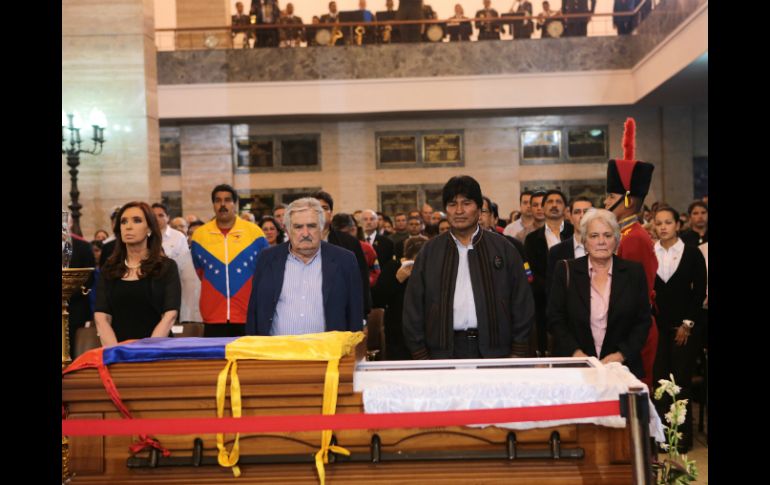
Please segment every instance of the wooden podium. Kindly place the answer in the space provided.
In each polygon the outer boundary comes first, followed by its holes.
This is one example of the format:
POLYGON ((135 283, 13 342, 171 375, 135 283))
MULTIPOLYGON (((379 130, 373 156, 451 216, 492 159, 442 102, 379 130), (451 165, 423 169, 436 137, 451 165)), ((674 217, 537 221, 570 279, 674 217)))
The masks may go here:
MULTIPOLYGON (((583 424, 513 432, 514 439, 510 430, 492 427, 482 429, 459 427, 424 429, 352 430, 335 431, 336 442, 353 453, 350 457, 334 457, 326 467, 326 483, 463 483, 531 483, 539 485, 576 483, 595 484, 629 484, 632 479, 628 430, 583 424), (551 453, 561 457, 528 458, 534 454, 547 455, 551 453)), ((76 474, 71 483, 134 484, 162 483, 167 484, 275 484, 319 483, 312 455, 320 449, 320 431, 263 435, 241 434, 239 465, 243 474, 236 480, 230 470, 217 465, 216 435, 154 435, 172 454, 168 459, 145 450, 132 457, 129 448, 137 436, 70 437, 70 469, 76 474)), ((110 372, 124 403, 135 418, 216 417, 215 395, 217 376, 226 362, 197 360, 111 365, 110 372)), ((321 414, 326 362, 299 361, 240 361, 238 372, 241 383, 244 416, 321 414)), ((62 376, 62 398, 68 410, 68 419, 120 419, 120 414, 109 398, 95 369, 85 369, 62 376)), ((353 392, 354 356, 341 359, 337 414, 363 413, 362 395, 353 392)), ((224 435, 228 449, 235 435, 224 435)))

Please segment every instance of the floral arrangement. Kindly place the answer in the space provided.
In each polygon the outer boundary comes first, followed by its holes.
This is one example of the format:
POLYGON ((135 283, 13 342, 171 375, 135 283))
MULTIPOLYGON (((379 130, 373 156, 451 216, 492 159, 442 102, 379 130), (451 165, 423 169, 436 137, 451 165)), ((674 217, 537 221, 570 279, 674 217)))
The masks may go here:
POLYGON ((672 398, 673 402, 664 417, 668 425, 664 425, 666 433, 667 442, 660 445, 667 453, 663 461, 655 463, 654 467, 658 470, 656 484, 661 485, 681 485, 688 484, 697 478, 697 470, 695 461, 688 459, 686 454, 680 454, 678 448, 679 441, 682 437, 682 433, 678 431, 678 427, 685 423, 687 399, 677 400, 676 396, 681 392, 681 387, 676 385, 673 375, 670 373, 670 380, 661 379, 657 382, 661 385, 655 390, 654 398, 660 401, 666 393, 672 398))

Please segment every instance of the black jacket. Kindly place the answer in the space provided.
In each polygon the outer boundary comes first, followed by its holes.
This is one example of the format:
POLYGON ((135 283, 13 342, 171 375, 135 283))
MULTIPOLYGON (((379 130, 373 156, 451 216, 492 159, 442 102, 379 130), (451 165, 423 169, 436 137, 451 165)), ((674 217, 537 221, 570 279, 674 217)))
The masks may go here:
POLYGON ((381 268, 388 262, 394 259, 395 251, 394 244, 392 240, 386 236, 377 234, 375 238, 373 246, 377 254, 377 258, 381 268))
MULTIPOLYGON (((79 291, 73 294, 68 303, 69 321, 69 330, 70 352, 74 355, 74 349, 75 335, 78 328, 84 327, 85 322, 93 319, 93 314, 88 296, 79 291)), ((70 262, 69 268, 95 268, 96 264, 91 245, 74 237, 72 238, 73 252, 70 262)), ((93 272, 83 286, 87 289, 93 289, 95 281, 93 272)))
POLYGON ((655 282, 656 304, 658 311, 656 315, 656 322, 661 330, 680 326, 684 318, 699 323, 703 302, 706 296, 706 269, 705 258, 698 248, 685 245, 681 260, 674 274, 665 282, 656 274, 655 282))
MULTIPOLYGON (((480 230, 473 242, 474 248, 468 252, 468 258, 478 325, 480 354, 486 358, 510 357, 515 345, 526 345, 534 322, 534 306, 531 292, 519 253, 503 236, 490 231, 480 230), (494 293, 494 301, 484 287, 484 273, 489 275, 494 293), (489 312, 490 305, 494 305, 495 321, 490 321, 489 312), (488 258, 483 261, 481 243, 488 258), (497 345, 491 344, 496 334, 497 345)), ((447 277, 451 283, 451 292, 442 295, 442 280, 441 275, 449 250, 458 252, 449 231, 427 242, 417 256, 414 268, 407 284, 402 321, 407 346, 414 358, 451 358, 453 354, 453 338, 446 338, 446 347, 441 347, 442 335, 451 335, 452 328, 446 328, 440 314, 446 312, 450 327, 453 320, 453 295, 458 265, 447 269, 447 277)))
POLYGON ((363 289, 363 301, 364 313, 362 318, 366 319, 372 307, 372 302, 369 281, 369 268, 364 256, 360 242, 355 238, 347 234, 335 230, 331 230, 328 237, 329 243, 346 249, 354 253, 360 269, 363 289))
POLYGON ((549 249, 547 259, 546 282, 546 295, 549 291, 552 284, 553 271, 556 263, 561 260, 575 259, 574 246, 574 234, 573 236, 555 245, 549 249))
MULTIPOLYGON (((547 276, 548 246, 545 234, 546 225, 527 235, 525 242, 525 246, 534 278, 532 286, 533 294, 537 305, 545 305, 545 300, 547 276)), ((560 234, 561 242, 572 237, 574 230, 573 226, 568 222, 564 220, 564 226, 560 234)))
POLYGON ((552 286, 549 297, 547 312, 549 330, 553 333, 555 342, 555 355, 560 356, 571 356, 578 348, 590 356, 601 358, 618 351, 622 353, 625 359, 624 363, 634 375, 640 378, 644 377, 641 358, 641 350, 645 343, 651 322, 651 317, 646 278, 643 268, 640 264, 613 256, 612 280, 606 333, 601 350, 601 355, 597 356, 590 324, 591 303, 590 288, 590 279, 588 271, 588 256, 566 262, 569 268, 569 284, 567 280, 567 273, 564 262, 555 266, 552 286))

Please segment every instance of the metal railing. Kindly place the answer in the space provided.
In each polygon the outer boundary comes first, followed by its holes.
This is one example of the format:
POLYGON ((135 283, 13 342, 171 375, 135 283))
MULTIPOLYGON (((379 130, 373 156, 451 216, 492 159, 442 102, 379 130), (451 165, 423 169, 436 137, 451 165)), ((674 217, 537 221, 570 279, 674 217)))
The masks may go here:
POLYGON ((484 17, 461 19, 385 20, 305 24, 282 22, 271 24, 251 24, 178 28, 161 28, 154 30, 157 51, 255 48, 264 47, 307 47, 341 45, 356 45, 361 46, 379 44, 404 43, 407 36, 418 42, 448 42, 457 40, 452 34, 458 34, 463 23, 466 35, 470 25, 470 33, 467 40, 480 41, 479 37, 507 40, 514 39, 514 31, 523 28, 531 30, 530 39, 584 36, 592 37, 631 34, 661 0, 645 0, 632 11, 577 14, 563 14, 559 12, 546 18, 542 15, 488 18, 484 17), (415 36, 416 27, 421 28, 415 36))

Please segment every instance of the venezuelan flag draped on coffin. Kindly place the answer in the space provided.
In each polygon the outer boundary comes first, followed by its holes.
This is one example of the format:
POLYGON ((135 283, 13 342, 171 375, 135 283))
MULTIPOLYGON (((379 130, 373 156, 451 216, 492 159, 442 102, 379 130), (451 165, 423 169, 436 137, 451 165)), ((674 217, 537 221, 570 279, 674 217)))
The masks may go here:
MULTIPOLYGON (((523 483, 565 483, 579 476, 582 483, 630 483, 631 471, 627 429, 579 422, 530 423, 523 426, 473 428, 457 426, 426 429, 338 430, 284 433, 227 435, 77 436, 71 438, 71 469, 77 474, 72 483, 268 483, 376 483, 441 481, 445 483, 506 483, 515 478, 523 483)), ((63 397, 68 419, 181 418, 228 416, 270 416, 363 413, 365 398, 370 401, 368 412, 383 412, 373 407, 389 401, 387 410, 398 411, 383 393, 390 386, 421 386, 408 367, 419 364, 408 362, 383 365, 363 362, 363 333, 330 332, 288 337, 273 337, 144 339, 86 353, 63 371, 63 397)), ((510 375, 495 376, 502 384, 521 385, 514 361, 531 370, 537 364, 545 374, 549 371, 542 359, 494 359, 509 367, 510 375)), ((432 376, 424 389, 439 384, 432 376)), ((443 368, 442 380, 453 379, 443 368)), ((437 409, 435 401, 424 410, 437 409)))

